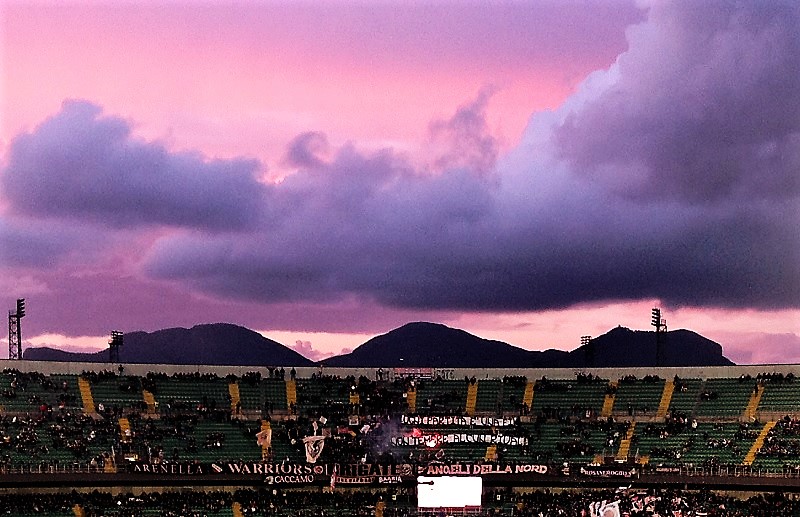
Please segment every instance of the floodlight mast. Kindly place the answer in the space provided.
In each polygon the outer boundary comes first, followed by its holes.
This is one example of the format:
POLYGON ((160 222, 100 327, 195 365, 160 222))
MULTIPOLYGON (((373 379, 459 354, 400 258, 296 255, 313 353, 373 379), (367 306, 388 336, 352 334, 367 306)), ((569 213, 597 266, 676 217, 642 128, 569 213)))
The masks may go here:
POLYGON ((591 341, 591 336, 585 335, 580 338, 581 347, 583 347, 587 366, 592 367, 596 366, 595 361, 595 349, 594 345, 591 341))
POLYGON ((119 349, 123 344, 123 332, 115 330, 111 332, 111 339, 109 342, 109 360, 111 363, 115 363, 119 362, 119 349))
POLYGON ((20 298, 16 300, 16 312, 9 311, 8 329, 9 329, 8 337, 9 347, 9 352, 8 356, 9 360, 22 360, 21 318, 25 316, 25 298, 20 298))
POLYGON ((653 308, 651 311, 651 325, 655 327, 656 339, 656 366, 664 366, 664 344, 667 327, 666 320, 661 317, 661 308, 653 308))

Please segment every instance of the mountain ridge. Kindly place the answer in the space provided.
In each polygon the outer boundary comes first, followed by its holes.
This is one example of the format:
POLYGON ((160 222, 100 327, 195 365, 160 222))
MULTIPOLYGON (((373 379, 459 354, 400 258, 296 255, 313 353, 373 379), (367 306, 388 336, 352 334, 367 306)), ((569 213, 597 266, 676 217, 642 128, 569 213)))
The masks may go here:
MULTIPOLYGON (((636 331, 619 326, 569 352, 559 350, 531 351, 502 342, 480 338, 459 329, 453 329, 442 324, 416 322, 407 324, 371 339, 349 353, 337 356, 321 361, 327 366, 353 367, 357 366, 471 368, 529 368, 556 367, 565 368, 657 366, 656 337, 654 331, 636 331), (457 343, 454 338, 464 335, 464 339, 457 343)), ((722 354, 722 345, 689 330, 682 329, 664 333, 663 366, 726 366, 735 364, 722 354)))
MULTIPOLYGON (((331 367, 425 367, 458 368, 564 368, 656 366, 656 334, 651 331, 637 331, 619 326, 569 352, 560 350, 531 351, 501 341, 484 339, 462 330, 431 322, 412 322, 372 338, 350 352, 315 362, 284 345, 247 328, 227 323, 197 325, 189 329, 172 328, 151 332, 138 331, 125 334, 120 356, 121 362, 142 363, 254 366, 311 366, 320 364, 331 367)), ((681 329, 664 334, 663 366, 722 366, 735 364, 722 354, 722 346, 692 331, 681 329)), ((92 353, 69 352, 48 347, 32 347, 24 351, 24 359, 62 361, 108 362, 108 349, 92 353)))
MULTIPOLYGON (((282 344, 267 338, 255 331, 230 323, 199 324, 188 329, 178 327, 159 330, 152 332, 137 331, 124 334, 119 358, 123 362, 153 364, 260 366, 276 365, 295 366, 313 366, 314 362, 282 344)), ((26 348, 23 355, 24 359, 39 360, 101 362, 108 362, 109 354, 108 349, 92 353, 73 353, 47 347, 39 348, 26 348)))

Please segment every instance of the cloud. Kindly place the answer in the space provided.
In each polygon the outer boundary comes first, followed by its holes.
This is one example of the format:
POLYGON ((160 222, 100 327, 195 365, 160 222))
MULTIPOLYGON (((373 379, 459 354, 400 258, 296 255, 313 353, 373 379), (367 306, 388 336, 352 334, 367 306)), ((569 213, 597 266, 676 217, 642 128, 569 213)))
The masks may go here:
POLYGON ((314 350, 311 342, 307 341, 297 340, 293 346, 290 346, 291 349, 309 359, 313 361, 318 361, 325 358, 331 355, 320 351, 314 350))
MULTIPOLYGON (((392 301, 394 289, 402 289, 401 296, 407 296, 408 287, 426 289, 424 276, 430 259, 440 260, 464 247, 471 248, 468 239, 480 226, 480 221, 490 213, 491 200, 486 182, 468 171, 457 170, 433 177, 420 176, 402 159, 387 151, 364 155, 349 147, 344 147, 329 165, 300 172, 286 178, 274 192, 276 218, 270 222, 270 229, 243 238, 235 235, 201 236, 193 234, 163 237, 148 253, 145 263, 147 273, 157 278, 179 279, 207 292, 262 301, 331 300, 350 293, 392 301)), ((458 253, 469 254, 469 248, 458 253)))
POLYGON ((800 306, 800 195, 797 188, 800 119, 797 68, 798 6, 776 2, 766 9, 744 3, 661 4, 651 7, 647 21, 628 29, 629 47, 610 69, 594 72, 559 110, 534 115, 518 147, 502 157, 484 119, 490 91, 461 106, 451 118, 431 124, 433 170, 417 167, 393 149, 364 152, 352 143, 333 149, 321 132, 302 133, 290 143, 285 160, 298 170, 273 186, 260 185, 253 176, 259 165, 246 160, 210 161, 133 139, 127 121, 101 115, 97 106, 71 102, 33 132, 14 139, 2 180, 7 201, 33 218, 63 218, 114 227, 161 225, 167 227, 142 248, 140 266, 155 300, 164 284, 221 299, 275 305, 283 302, 325 305, 354 299, 363 305, 425 310, 522 311, 561 308, 584 302, 659 299, 666 305, 775 308, 800 306))
MULTIPOLYGON (((443 138, 453 150, 436 161, 444 169, 432 175, 417 170, 390 150, 365 154, 348 145, 338 150, 329 163, 307 158, 295 162, 310 165, 287 178, 273 193, 277 215, 268 228, 248 236, 166 236, 147 255, 144 269, 155 278, 179 279, 206 293, 260 301, 331 300, 350 295, 400 308, 519 311, 566 307, 588 301, 658 298, 668 305, 787 307, 800 305, 797 167, 800 94, 797 61, 798 7, 779 3, 763 11, 757 6, 715 3, 687 10, 680 4, 651 7, 649 20, 628 30, 630 47, 609 70, 594 72, 558 112, 535 115, 519 147, 496 163, 496 145, 487 132, 484 113, 489 91, 460 108, 450 120, 432 123, 432 134, 443 138)), ((301 134, 289 152, 297 155, 297 146, 319 138, 301 134)))
POLYGON ((319 132, 306 132, 297 136, 289 143, 284 161, 288 165, 294 167, 309 168, 323 165, 326 161, 326 155, 330 152, 330 148, 326 134, 319 132))
POLYGON ((800 336, 792 333, 777 334, 764 332, 731 332, 723 335, 725 346, 725 355, 738 364, 794 364, 800 361, 800 336))
POLYGON ((435 154, 433 164, 437 170, 443 170, 455 168, 464 168, 483 173, 490 171, 495 164, 499 150, 499 145, 496 139, 490 133, 485 116, 487 105, 494 90, 486 88, 479 93, 475 100, 459 107, 455 114, 449 120, 435 120, 429 126, 429 135, 435 154))
POLYGON ((629 50, 621 55, 603 79, 585 84, 581 103, 568 112, 562 125, 553 134, 558 150, 579 172, 615 182, 617 192, 651 198, 675 198, 685 202, 712 203, 731 198, 748 199, 758 198, 777 199, 795 198, 800 190, 800 74, 791 71, 800 70, 800 17, 797 4, 790 2, 656 2, 650 9, 648 22, 628 28, 629 50))
POLYGON ((207 160, 197 153, 171 152, 159 143, 141 141, 132 137, 130 124, 123 119, 102 115, 101 107, 85 101, 65 101, 60 112, 40 124, 33 132, 20 135, 12 140, 8 153, 8 162, 0 177, 4 199, 15 212, 37 217, 65 218, 123 228, 147 225, 177 226, 215 231, 245 229, 258 220, 264 205, 265 188, 254 179, 259 166, 256 161, 243 159, 227 160, 207 160))
POLYGON ((0 266, 16 268, 26 268, 47 269, 53 267, 68 254, 89 243, 93 238, 86 238, 77 230, 67 225, 58 223, 45 225, 34 221, 13 220, 0 217, 0 266))

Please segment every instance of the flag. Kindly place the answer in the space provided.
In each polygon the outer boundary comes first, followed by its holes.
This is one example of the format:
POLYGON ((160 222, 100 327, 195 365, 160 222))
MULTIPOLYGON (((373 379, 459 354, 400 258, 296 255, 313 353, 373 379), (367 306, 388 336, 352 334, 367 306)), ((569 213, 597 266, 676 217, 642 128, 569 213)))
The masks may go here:
POLYGON ((263 448, 267 448, 271 447, 271 438, 272 432, 271 428, 269 429, 265 429, 256 434, 257 444, 263 448))
POLYGON ((307 463, 315 463, 323 451, 325 436, 308 436, 302 439, 305 445, 306 459, 307 463))
POLYGON ((341 435, 346 434, 352 436, 350 437, 355 437, 357 436, 355 432, 347 426, 339 426, 337 429, 337 434, 341 435))
POLYGON ((589 507, 591 517, 621 517, 619 506, 619 501, 608 503, 605 500, 592 503, 589 507))

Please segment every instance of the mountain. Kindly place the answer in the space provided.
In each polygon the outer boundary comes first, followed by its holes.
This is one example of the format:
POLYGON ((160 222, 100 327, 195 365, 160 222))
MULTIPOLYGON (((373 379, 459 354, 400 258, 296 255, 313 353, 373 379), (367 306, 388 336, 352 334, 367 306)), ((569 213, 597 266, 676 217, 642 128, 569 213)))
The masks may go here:
MULTIPOLYGON (((417 322, 408 324, 369 340, 350 353, 323 360, 325 366, 478 368, 521 368, 554 367, 577 368, 618 366, 623 367, 656 365, 656 337, 654 332, 634 331, 620 326, 570 352, 554 350, 541 351, 528 351, 503 342, 484 339, 461 330, 434 323, 417 322)), ((735 364, 722 355, 722 346, 689 330, 676 330, 664 334, 664 366, 721 366, 735 364)))
MULTIPOLYGON (((484 339, 461 330, 434 323, 417 322, 407 324, 367 341, 348 354, 332 357, 322 362, 328 367, 427 367, 452 368, 566 368, 654 366, 656 362, 656 337, 654 332, 638 331, 617 327, 570 352, 556 350, 530 351, 503 342, 484 339)), ((120 352, 121 362, 144 363, 262 366, 313 366, 313 362, 285 346, 248 329, 230 324, 196 325, 190 329, 174 328, 148 333, 139 331, 126 334, 120 352)), ((734 364, 722 355, 722 346, 689 330, 677 330, 663 334, 663 366, 721 366, 734 364)), ((48 348, 29 348, 24 351, 24 358, 30 360, 108 362, 109 350, 92 353, 74 353, 48 348)))
MULTIPOLYGON (((616 327, 605 334, 592 339, 588 344, 570 352, 570 364, 576 366, 616 367, 649 366, 655 365, 657 352, 655 331, 636 331, 623 327, 616 327)), ((666 332, 663 336, 663 366, 727 366, 736 364, 722 355, 722 346, 692 331, 684 329, 666 332)))
POLYGON ((323 361, 326 366, 357 367, 423 367, 462 368, 538 366, 560 365, 562 359, 569 355, 561 351, 532 352, 498 341, 484 339, 458 329, 454 329, 441 324, 422 322, 417 322, 404 325, 385 334, 374 337, 358 347, 351 353, 333 357, 323 361))
MULTIPOLYGON (((312 366, 313 362, 285 346, 249 329, 232 324, 219 323, 194 326, 190 329, 180 328, 170 328, 149 333, 140 331, 124 334, 124 341, 119 351, 121 362, 136 363, 262 366, 274 365, 279 366, 312 366)), ((27 348, 22 356, 27 360, 107 362, 109 358, 109 351, 105 350, 90 354, 84 353, 72 353, 45 347, 43 348, 27 348)))

